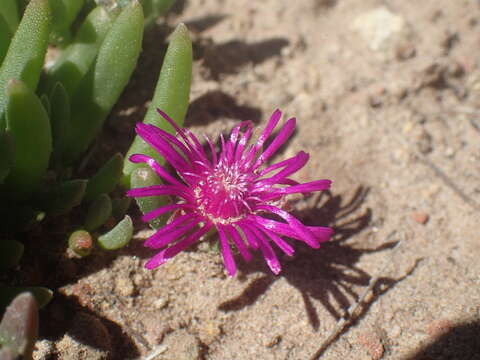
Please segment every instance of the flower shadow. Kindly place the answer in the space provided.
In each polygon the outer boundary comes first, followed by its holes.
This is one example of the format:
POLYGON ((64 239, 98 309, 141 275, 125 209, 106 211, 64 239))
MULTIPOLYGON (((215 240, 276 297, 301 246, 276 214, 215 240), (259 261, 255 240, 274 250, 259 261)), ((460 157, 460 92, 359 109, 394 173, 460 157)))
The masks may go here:
MULTIPOLYGON (((315 224, 315 219, 320 218, 334 228, 335 234, 332 240, 322 245, 320 249, 315 251, 302 244, 296 244, 297 255, 289 261, 282 261, 283 265, 282 273, 278 276, 271 274, 261 259, 257 258, 248 264, 239 261, 239 278, 246 281, 250 274, 264 272, 264 275, 252 281, 241 294, 234 298, 220 304, 219 309, 225 312, 235 311, 254 304, 260 296, 266 292, 276 281, 283 278, 300 292, 302 296, 307 316, 312 327, 317 331, 320 321, 313 300, 319 301, 334 318, 338 320, 343 316, 352 303, 357 301, 360 295, 353 289, 359 286, 363 287, 368 286, 372 276, 356 265, 363 255, 375 253, 393 248, 397 242, 388 242, 376 248, 360 248, 352 246, 347 240, 364 230, 370 225, 371 213, 369 209, 357 214, 369 190, 361 186, 356 191, 352 198, 345 203, 343 195, 332 195, 329 191, 313 199, 313 206, 297 213, 298 217, 308 224, 315 224)), ((389 288, 395 284, 395 279, 387 278, 380 278, 379 282, 389 288)))

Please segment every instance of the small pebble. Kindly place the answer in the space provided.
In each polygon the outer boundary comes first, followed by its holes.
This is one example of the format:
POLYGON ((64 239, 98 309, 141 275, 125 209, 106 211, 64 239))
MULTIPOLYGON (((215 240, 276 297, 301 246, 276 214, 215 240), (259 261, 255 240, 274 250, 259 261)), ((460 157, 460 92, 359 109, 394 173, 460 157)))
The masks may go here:
POLYGON ((217 321, 208 321, 201 326, 198 332, 199 340, 200 338, 201 342, 207 345, 210 345, 220 337, 222 333, 222 329, 221 324, 217 321))
POLYGON ((135 290, 134 284, 132 282, 129 278, 117 278, 115 286, 116 291, 119 295, 127 297, 127 296, 131 296, 134 294, 135 290))
POLYGON ((277 345, 281 342, 282 338, 282 336, 281 335, 277 335, 267 341, 265 345, 267 348, 271 348, 277 345))
POLYGON ((169 301, 165 298, 161 297, 154 301, 153 305, 155 309, 159 310, 165 308, 167 306, 168 302, 169 301))
POLYGON ((401 335, 402 331, 401 327, 397 325, 393 326, 390 332, 389 336, 394 339, 399 337, 401 335))
POLYGON ((146 339, 151 346, 155 346, 161 343, 166 335, 167 334, 173 331, 169 324, 164 322, 160 317, 155 315, 152 315, 142 320, 143 327, 145 328, 145 333, 144 335, 146 339))
POLYGON ((373 360, 377 360, 381 359, 384 354, 384 347, 379 336, 373 332, 363 333, 358 336, 358 343, 365 347, 367 351, 373 360))
POLYGON ((449 76, 456 77, 460 77, 464 75, 465 74, 465 70, 463 66, 458 62, 452 62, 447 64, 447 69, 446 69, 449 76))
POLYGON ((46 360, 52 358, 55 350, 53 342, 49 340, 41 340, 36 342, 35 347, 33 354, 33 359, 38 360, 46 360))
POLYGON ((455 154, 455 150, 453 148, 449 147, 448 146, 445 150, 445 156, 449 158, 452 158, 455 154))
POLYGON ((433 140, 431 135, 426 130, 422 130, 420 134, 417 137, 417 142, 418 150, 423 154, 427 154, 433 151, 433 140))
POLYGON ((416 222, 423 225, 427 223, 429 219, 429 215, 427 213, 423 212, 414 212, 411 214, 411 218, 416 222))
POLYGON ((400 101, 404 99, 408 94, 408 88, 405 86, 401 84, 397 83, 393 83, 391 88, 390 91, 395 99, 398 101, 400 101))
POLYGON ((407 60, 412 58, 415 57, 416 53, 416 49, 413 43, 409 42, 405 42, 400 44, 399 45, 395 50, 396 55, 395 53, 397 59, 401 61, 407 60))

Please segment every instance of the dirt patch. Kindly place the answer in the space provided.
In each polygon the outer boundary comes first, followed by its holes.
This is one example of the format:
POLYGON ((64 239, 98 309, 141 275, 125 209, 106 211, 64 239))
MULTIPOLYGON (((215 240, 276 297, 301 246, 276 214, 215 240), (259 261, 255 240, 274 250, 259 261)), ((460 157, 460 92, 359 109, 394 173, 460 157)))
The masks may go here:
MULTIPOLYGON (((105 135, 125 148, 133 135, 133 123, 142 117, 160 66, 165 34, 180 21, 187 23, 194 39, 195 57, 192 102, 186 123, 193 132, 216 136, 219 131, 228 132, 237 121, 250 119, 262 125, 277 107, 298 119, 298 131, 277 160, 303 150, 311 154, 311 160, 298 175, 299 182, 323 178, 334 180, 332 193, 296 202, 294 212, 308 224, 334 226, 337 235, 317 252, 298 245, 294 259, 282 258, 283 272, 273 276, 259 255, 249 264, 240 263, 240 273, 234 278, 227 278, 217 248, 204 244, 182 254, 153 272, 142 267, 150 252, 142 248, 141 234, 128 248, 113 254, 97 254, 83 261, 61 260, 45 271, 56 274, 56 298, 42 313, 42 337, 35 359, 134 359, 158 349, 158 359, 309 359, 376 275, 380 278, 354 320, 322 353, 322 359, 412 359, 418 354, 465 359, 477 358, 475 332, 469 330, 462 338, 462 350, 451 346, 434 346, 457 329, 478 327, 480 314, 478 213, 480 200, 480 115, 478 111, 480 80, 478 51, 480 8, 477 1, 426 0, 420 1, 337 0, 267 1, 258 2, 208 0, 184 3, 166 22, 147 35, 139 68, 105 129, 105 135), (439 332, 431 330, 440 318, 453 325, 439 332), (93 336, 81 335, 88 327, 93 336)), ((114 151, 107 141, 103 150, 114 151)))

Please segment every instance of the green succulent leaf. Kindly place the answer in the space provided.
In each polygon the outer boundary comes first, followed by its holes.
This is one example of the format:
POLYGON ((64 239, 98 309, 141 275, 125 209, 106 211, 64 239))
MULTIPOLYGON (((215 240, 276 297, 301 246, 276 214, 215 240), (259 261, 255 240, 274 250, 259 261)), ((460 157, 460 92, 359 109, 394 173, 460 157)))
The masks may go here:
POLYGON ((51 301, 53 294, 51 290, 44 287, 12 287, 0 286, 0 309, 4 309, 15 297, 22 293, 27 292, 31 293, 35 299, 37 304, 40 309, 51 301))
POLYGON ((38 197, 46 212, 52 215, 58 215, 66 213, 81 203, 85 193, 87 185, 87 180, 76 179, 74 180, 68 180, 59 184, 55 184, 41 192, 41 193, 38 197))
POLYGON ((28 198, 30 194, 36 190, 47 169, 52 148, 49 118, 40 100, 29 88, 23 81, 11 80, 8 86, 8 101, 6 114, 7 122, 7 129, 10 133, 14 144, 14 163, 7 178, 5 180, 5 184, 15 193, 14 196, 21 199, 28 198))
POLYGON ((24 249, 24 245, 16 240, 2 240, 0 243, 0 269, 6 269, 14 267, 18 264, 23 254, 24 249))
POLYGON ((77 255, 81 257, 88 256, 91 252, 93 248, 93 240, 91 235, 88 231, 82 230, 77 230, 71 234, 68 240, 68 244, 70 249, 77 255))
POLYGON ((114 218, 118 221, 124 217, 129 208, 131 204, 131 198, 129 197, 122 197, 124 198, 117 199, 113 199, 112 202, 112 214, 114 218))
POLYGON ((166 14, 169 9, 173 6, 176 0, 152 0, 154 11, 156 12, 157 16, 162 16, 166 14))
POLYGON ((20 356, 24 360, 32 359, 32 354, 36 340, 38 336, 38 308, 36 300, 30 293, 26 292, 17 296, 7 308, 0 324, 0 341, 2 345, 9 348, 12 355, 20 356))
POLYGON ((103 235, 99 236, 98 240, 99 246, 105 250, 116 250, 121 248, 127 245, 132 237, 133 233, 133 224, 131 219, 127 214, 124 219, 120 222, 111 230, 107 233, 103 235))
POLYGON ((72 128, 68 136, 68 146, 66 150, 66 163, 73 161, 86 150, 102 126, 104 121, 126 85, 136 65, 141 48, 144 21, 142 8, 138 1, 133 1, 129 6, 125 7, 115 21, 100 48, 94 66, 79 87, 72 101, 72 128))
POLYGON ((6 111, 7 99, 6 89, 10 80, 15 79, 23 81, 33 92, 36 89, 43 65, 49 37, 51 18, 50 8, 47 0, 31 0, 26 9, 22 19, 14 36, 10 44, 8 51, 0 68, 0 127, 6 111))
POLYGON ((14 149, 10 134, 8 132, 0 130, 0 184, 2 184, 5 178, 9 173, 13 163, 14 153, 14 149))
MULTIPOLYGON (((183 125, 184 118, 188 107, 192 69, 192 44, 185 25, 179 24, 171 37, 170 42, 164 60, 153 98, 143 121, 148 124, 152 124, 172 133, 173 129, 161 118, 156 110, 158 108, 168 114, 179 126, 183 125)), ((127 160, 132 154, 139 153, 153 157, 160 163, 164 162, 163 158, 149 145, 144 141, 140 137, 136 136, 133 143, 128 151, 124 165, 123 173, 126 178, 137 168, 141 167, 141 164, 133 164, 127 160)), ((125 179, 123 183, 129 183, 125 179)))
MULTIPOLYGON (((9 202, 2 202, 2 206, 0 208, 0 217, 2 220, 0 223, 0 232, 15 232, 24 231, 28 229, 32 226, 40 221, 42 217, 42 213, 28 205, 22 205, 18 206, 9 202)), ((7 195, 12 195, 7 192, 7 195)))
POLYGON ((3 18, 8 25, 10 34, 14 34, 17 29, 19 21, 19 15, 17 1, 15 0, 2 0, 2 4, 0 7, 0 17, 3 18))
POLYGON ((12 35, 11 31, 8 24, 1 14, 0 15, 0 65, 2 64, 3 60, 4 59, 11 41, 12 35))
POLYGON ((42 94, 40 97, 41 102, 46 112, 48 117, 50 118, 51 108, 50 100, 46 94, 42 94))
POLYGON ((52 9, 53 17, 52 32, 50 36, 50 40, 54 43, 60 45, 70 41, 71 37, 70 27, 85 3, 85 0, 50 0, 50 5, 52 9))
POLYGON ((98 51, 113 23, 117 14, 116 12, 107 12, 101 7, 96 7, 88 15, 80 27, 75 37, 73 42, 64 49, 52 66, 47 69, 46 80, 46 87, 45 92, 50 93, 56 84, 60 83, 64 86, 70 100, 71 99, 80 83, 84 78, 93 65, 98 54, 98 51))
MULTIPOLYGON (((159 176, 150 168, 146 167, 142 167, 134 170, 131 177, 131 188, 140 188, 155 185, 161 184, 161 180, 159 176)), ((136 202, 143 214, 144 214, 160 207, 166 205, 167 197, 163 196, 152 196, 148 197, 141 197, 135 198, 136 202)), ((156 229, 161 227, 165 224, 168 215, 165 215, 152 220, 149 223, 151 227, 156 229)))
POLYGON ((143 0, 142 3, 144 10, 146 19, 145 21, 146 27, 151 26, 155 23, 156 19, 160 17, 165 15, 175 2, 175 0, 143 0))
POLYGON ((116 153, 88 182, 85 198, 85 201, 91 201, 98 197, 102 193, 108 194, 113 190, 118 183, 121 177, 122 171, 123 161, 123 157, 120 153, 116 153))
POLYGON ((0 360, 16 360, 16 354, 14 354, 13 350, 7 347, 2 347, 4 348, 0 348, 0 360))
POLYGON ((89 231, 93 231, 103 225, 109 218, 112 214, 112 205, 110 197, 106 194, 102 194, 96 199, 91 203, 87 212, 85 223, 85 229, 89 231))
POLYGON ((58 168, 62 163, 62 156, 65 140, 69 127, 71 114, 70 109, 70 103, 68 95, 64 86, 59 82, 57 82, 52 91, 50 96, 51 110, 50 117, 53 146, 52 162, 55 168, 58 168))

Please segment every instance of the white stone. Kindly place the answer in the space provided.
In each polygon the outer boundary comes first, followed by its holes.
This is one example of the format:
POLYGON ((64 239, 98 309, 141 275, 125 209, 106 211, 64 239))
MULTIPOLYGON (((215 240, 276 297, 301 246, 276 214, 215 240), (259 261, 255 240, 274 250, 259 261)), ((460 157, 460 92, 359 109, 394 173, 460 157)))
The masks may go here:
POLYGON ((393 13, 385 7, 382 6, 361 14, 354 19, 353 23, 353 27, 368 44, 371 49, 375 51, 385 50, 391 47, 392 42, 394 42, 394 37, 403 31, 406 25, 403 18, 393 13))

